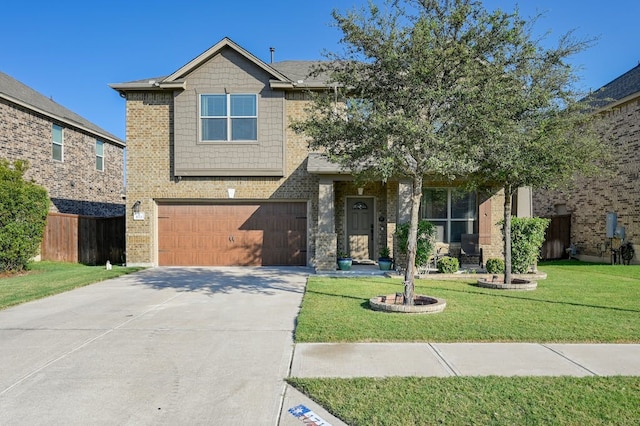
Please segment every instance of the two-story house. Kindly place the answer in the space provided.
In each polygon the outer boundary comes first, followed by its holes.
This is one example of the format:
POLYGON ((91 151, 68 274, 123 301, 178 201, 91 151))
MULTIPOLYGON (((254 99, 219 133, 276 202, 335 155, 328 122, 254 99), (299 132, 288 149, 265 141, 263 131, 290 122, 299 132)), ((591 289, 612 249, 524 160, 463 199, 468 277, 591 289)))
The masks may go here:
POLYGON ((559 191, 535 191, 534 196, 535 213, 540 216, 551 217, 558 225, 557 235, 567 235, 569 241, 562 241, 562 238, 552 238, 549 242, 549 257, 558 257, 564 254, 569 242, 576 248, 575 257, 589 261, 610 261, 611 235, 620 236, 636 245, 634 263, 638 262, 640 251, 637 246, 640 242, 640 64, 616 78, 593 93, 588 98, 596 109, 595 113, 600 114, 610 121, 612 132, 608 139, 614 159, 612 167, 608 174, 598 178, 580 178, 571 189, 559 191))
POLYGON ((27 160, 30 166, 24 178, 34 181, 47 189, 51 201, 50 208, 51 212, 101 217, 123 216, 124 212, 123 188, 124 184, 124 153, 125 143, 120 139, 6 74, 0 72, 0 157, 10 161, 27 160))
MULTIPOLYGON (((309 91, 331 89, 324 81, 308 77, 312 62, 290 61, 267 64, 226 37, 169 76, 110 85, 126 99, 127 121, 127 259, 129 264, 152 265, 310 265, 319 270, 335 270, 337 253, 346 251, 356 260, 367 261, 376 260, 381 247, 388 246, 393 250, 396 224, 408 221, 408 183, 400 181, 377 182, 358 187, 351 176, 316 153, 309 152, 306 138, 290 130, 292 120, 303 118, 309 102, 309 91)), ((429 182, 425 188, 422 216, 437 225, 439 242, 454 249, 460 246, 462 234, 476 234, 486 257, 502 257, 502 236, 498 222, 501 216, 504 195, 467 193, 451 182, 429 182)))

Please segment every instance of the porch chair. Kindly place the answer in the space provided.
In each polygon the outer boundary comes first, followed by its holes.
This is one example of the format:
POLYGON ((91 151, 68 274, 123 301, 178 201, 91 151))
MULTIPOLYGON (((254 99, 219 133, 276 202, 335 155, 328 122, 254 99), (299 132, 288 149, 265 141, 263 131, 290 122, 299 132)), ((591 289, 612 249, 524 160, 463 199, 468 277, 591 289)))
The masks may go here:
POLYGON ((473 234, 461 234, 461 244, 459 256, 459 262, 461 267, 464 264, 474 264, 477 257, 477 263, 481 268, 483 265, 483 251, 479 244, 479 234, 475 233, 473 234))

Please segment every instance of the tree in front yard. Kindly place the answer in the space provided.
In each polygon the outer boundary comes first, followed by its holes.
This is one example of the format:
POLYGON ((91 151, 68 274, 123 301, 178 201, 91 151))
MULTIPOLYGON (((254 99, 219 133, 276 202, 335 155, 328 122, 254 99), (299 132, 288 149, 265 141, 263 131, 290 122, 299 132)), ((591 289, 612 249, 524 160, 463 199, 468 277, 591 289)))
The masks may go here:
POLYGON ((500 76, 507 72, 509 64, 502 60, 519 47, 521 23, 516 14, 486 11, 480 2, 469 0, 389 0, 379 7, 370 2, 368 8, 344 13, 332 12, 336 25, 343 33, 342 43, 345 51, 327 54, 329 61, 315 69, 317 74, 324 73, 334 86, 333 90, 316 95, 307 119, 293 124, 293 129, 310 137, 310 147, 324 152, 329 159, 350 170, 358 179, 386 181, 391 178, 403 179, 411 182, 410 219, 405 276, 404 303, 413 304, 416 253, 420 203, 423 195, 423 179, 427 178, 441 181, 462 179, 479 170, 477 156, 483 148, 473 146, 480 129, 492 128, 493 101, 502 101, 501 94, 488 92, 504 90, 505 86, 496 84, 498 67, 505 66, 500 76))
POLYGON ((514 18, 511 47, 485 63, 485 108, 471 112, 479 118, 472 121, 473 148, 477 162, 476 170, 470 177, 477 186, 503 190, 505 195, 502 224, 504 237, 505 283, 511 283, 512 265, 511 232, 511 213, 513 196, 519 187, 529 186, 535 189, 551 189, 568 183, 576 174, 587 175, 599 172, 598 163, 604 163, 610 155, 601 135, 606 133, 604 122, 591 112, 588 103, 578 101, 583 97, 574 87, 577 80, 575 69, 566 59, 587 48, 591 42, 575 40, 568 34, 562 37, 555 48, 544 49, 531 34, 531 23, 514 18))
POLYGON ((49 201, 46 190, 32 182, 25 181, 23 177, 27 167, 26 163, 18 160, 11 165, 6 159, 0 159, 0 271, 19 271, 24 269, 31 258, 37 255, 39 247, 43 237, 49 205, 49 201))

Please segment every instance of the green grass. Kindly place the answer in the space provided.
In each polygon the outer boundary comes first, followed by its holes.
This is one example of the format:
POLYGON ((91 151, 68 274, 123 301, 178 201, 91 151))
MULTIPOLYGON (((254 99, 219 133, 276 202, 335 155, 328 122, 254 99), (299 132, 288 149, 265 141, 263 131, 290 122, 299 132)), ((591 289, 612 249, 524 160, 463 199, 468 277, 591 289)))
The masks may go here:
POLYGON ((640 377, 591 377, 585 378, 563 377, 453 377, 449 378, 391 378, 379 379, 367 378, 345 379, 288 379, 292 385, 309 395, 330 412, 350 425, 430 425, 434 424, 473 425, 640 425, 640 377))
POLYGON ((123 267, 114 265, 112 270, 108 270, 103 266, 89 266, 71 263, 50 262, 44 261, 30 264, 27 273, 0 278, 0 309, 53 295, 79 287, 138 271, 143 268, 133 267, 123 267))
MULTIPOLYGON (((455 281, 417 280, 415 292, 447 299, 447 307, 443 313, 428 315, 373 312, 368 307, 368 298, 402 291, 402 282, 388 279, 351 279, 310 277, 296 329, 296 341, 303 342, 429 341, 434 342, 640 342, 640 267, 585 264, 576 261, 541 264, 539 269, 548 273, 548 279, 538 281, 538 289, 530 292, 488 290, 474 286, 473 277, 455 281)), ((491 377, 310 379, 290 378, 289 382, 349 425, 428 425, 435 424, 494 425, 535 424, 582 425, 640 425, 640 377, 619 377, 491 377)))
POLYGON ((368 308, 368 299, 372 296, 402 292, 402 281, 385 278, 350 278, 310 277, 296 328, 296 342, 375 342, 398 341, 461 342, 576 342, 640 343, 640 266, 608 265, 593 265, 574 261, 542 264, 538 268, 548 274, 547 280, 538 280, 538 288, 533 291, 511 291, 484 289, 474 286, 474 277, 456 281, 416 280, 416 293, 444 298, 447 302, 445 312, 429 315, 374 312, 368 308))

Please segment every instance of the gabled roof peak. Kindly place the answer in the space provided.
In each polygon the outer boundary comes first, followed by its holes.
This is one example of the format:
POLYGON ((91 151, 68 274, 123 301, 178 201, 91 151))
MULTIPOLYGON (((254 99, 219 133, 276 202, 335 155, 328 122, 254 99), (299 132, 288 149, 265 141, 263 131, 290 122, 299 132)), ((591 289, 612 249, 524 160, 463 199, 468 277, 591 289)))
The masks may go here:
POLYGON ((164 79, 161 83, 169 83, 176 82, 183 78, 192 71, 197 68, 217 54, 225 48, 230 48, 235 51, 279 81, 288 81, 287 77, 282 74, 233 41, 228 36, 224 38, 201 54, 173 73, 164 79))

